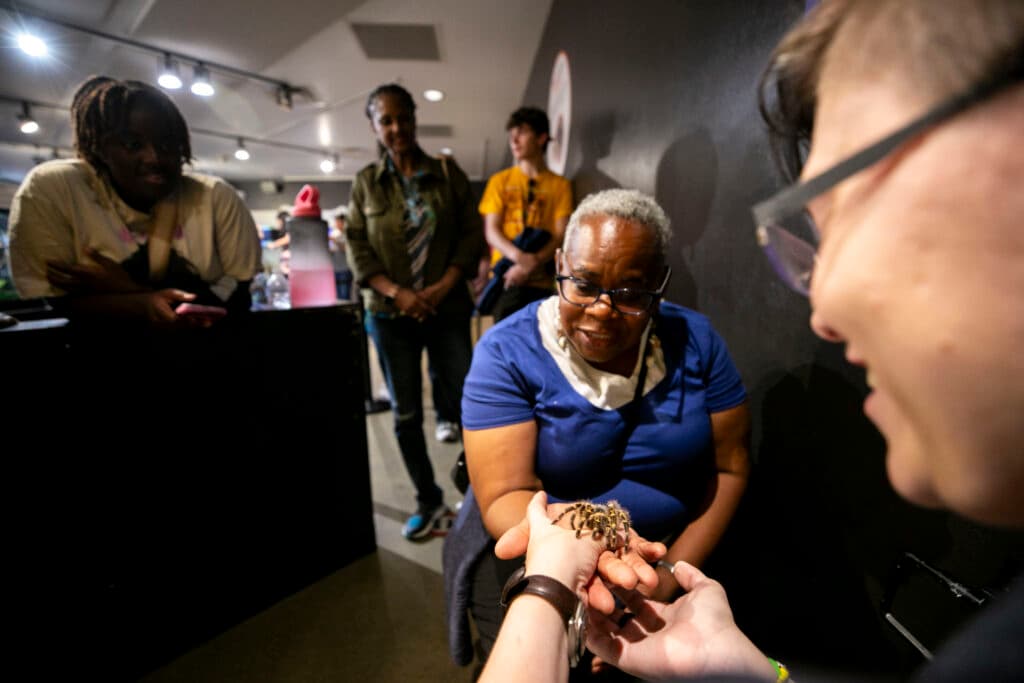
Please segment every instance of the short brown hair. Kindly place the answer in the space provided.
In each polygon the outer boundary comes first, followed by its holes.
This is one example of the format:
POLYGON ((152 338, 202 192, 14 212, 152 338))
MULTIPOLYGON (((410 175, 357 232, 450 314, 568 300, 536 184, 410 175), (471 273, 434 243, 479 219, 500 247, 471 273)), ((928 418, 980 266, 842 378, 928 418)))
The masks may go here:
POLYGON ((837 72, 863 78, 894 73, 917 93, 935 100, 947 97, 986 77, 1024 59, 1024 1, 1005 0, 824 0, 786 35, 774 51, 759 87, 759 107, 769 129, 777 164, 792 178, 798 176, 810 142, 822 73, 827 67, 832 80, 837 72))
POLYGON ((543 110, 535 107, 520 107, 511 114, 506 124, 506 130, 523 125, 528 126, 536 136, 547 135, 549 139, 542 145, 545 151, 550 140, 550 125, 548 116, 543 110))

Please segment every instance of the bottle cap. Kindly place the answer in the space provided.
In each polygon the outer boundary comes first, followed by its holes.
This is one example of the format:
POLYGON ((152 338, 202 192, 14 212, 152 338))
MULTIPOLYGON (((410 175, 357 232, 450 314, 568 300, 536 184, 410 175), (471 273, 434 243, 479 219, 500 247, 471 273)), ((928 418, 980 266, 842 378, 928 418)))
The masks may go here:
POLYGON ((310 217, 321 218, 322 213, 319 204, 319 192, 313 185, 305 184, 296 196, 294 207, 292 214, 293 217, 310 217))

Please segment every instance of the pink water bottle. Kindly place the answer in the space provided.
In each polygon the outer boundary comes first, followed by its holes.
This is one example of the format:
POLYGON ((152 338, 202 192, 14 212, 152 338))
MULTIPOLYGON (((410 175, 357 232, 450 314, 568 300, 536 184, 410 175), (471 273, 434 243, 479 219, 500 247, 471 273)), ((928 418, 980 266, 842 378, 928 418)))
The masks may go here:
POLYGON ((289 289, 292 308, 323 306, 335 304, 337 299, 334 272, 328 245, 328 225, 322 220, 319 202, 319 192, 314 186, 306 184, 297 194, 291 218, 287 222, 287 231, 290 236, 289 241, 290 257, 289 289))

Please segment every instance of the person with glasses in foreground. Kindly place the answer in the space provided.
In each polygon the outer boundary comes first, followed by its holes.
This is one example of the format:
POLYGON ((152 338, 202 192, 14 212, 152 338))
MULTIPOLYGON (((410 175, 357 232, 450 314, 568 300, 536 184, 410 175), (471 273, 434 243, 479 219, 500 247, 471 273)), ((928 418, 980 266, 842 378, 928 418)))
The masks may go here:
MULTIPOLYGON (((615 500, 630 511, 633 530, 668 545, 667 560, 701 564, 719 541, 737 507, 747 483, 749 418, 745 388, 722 340, 705 316, 662 300, 671 275, 666 262, 669 219, 653 199, 636 191, 615 189, 588 196, 569 219, 563 250, 556 251, 558 293, 517 312, 488 331, 477 345, 463 395, 464 442, 471 486, 445 549, 445 573, 450 582, 449 615, 454 622, 451 641, 455 661, 469 663, 464 606, 469 608, 487 654, 504 615, 498 601, 503 583, 522 562, 500 561, 492 553, 494 541, 523 518, 532 495, 542 488, 555 501, 586 499, 599 503, 615 500)), ((654 598, 668 601, 680 591, 667 563, 644 576, 654 598)))
MULTIPOLYGON (((781 137, 790 160, 800 162, 810 140, 800 183, 754 208, 757 236, 787 284, 811 297, 811 328, 824 339, 845 344, 848 361, 866 369, 870 391, 863 408, 886 439, 888 477, 900 495, 923 506, 947 508, 980 523, 1016 528, 1024 527, 1024 364, 1018 351, 1024 339, 1024 192, 1024 4, 1016 0, 875 0, 871 2, 823 2, 777 48, 761 88, 770 129, 781 137)), ((527 552, 526 574, 546 574, 590 601, 588 648, 614 665, 648 679, 719 676, 716 680, 784 680, 789 674, 767 658, 734 624, 723 588, 687 562, 676 563, 672 572, 687 593, 670 605, 616 588, 634 618, 624 619, 593 598, 602 579, 626 588, 640 576, 546 519, 557 516, 538 496, 527 519, 506 533, 496 548, 503 558, 527 552)), ((914 677, 920 681, 1017 681, 1024 675, 1024 583, 1020 581, 951 639, 914 677)), ((510 681, 515 668, 531 667, 529 681, 565 680, 567 667, 565 620, 543 597, 523 591, 512 603, 482 682, 510 681)))

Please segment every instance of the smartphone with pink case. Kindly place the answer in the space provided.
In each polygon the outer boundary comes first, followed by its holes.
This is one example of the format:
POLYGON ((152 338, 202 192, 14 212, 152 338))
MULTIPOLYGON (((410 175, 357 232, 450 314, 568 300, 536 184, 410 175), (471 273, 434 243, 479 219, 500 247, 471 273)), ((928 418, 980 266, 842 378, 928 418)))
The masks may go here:
POLYGON ((180 316, 198 316, 212 319, 217 318, 221 318, 227 314, 227 309, 216 306, 209 306, 185 302, 175 308, 175 313, 180 316))

